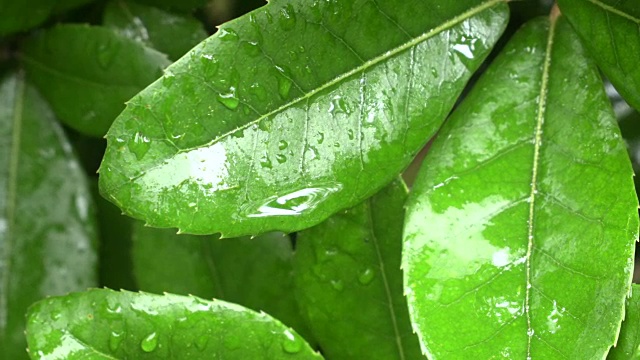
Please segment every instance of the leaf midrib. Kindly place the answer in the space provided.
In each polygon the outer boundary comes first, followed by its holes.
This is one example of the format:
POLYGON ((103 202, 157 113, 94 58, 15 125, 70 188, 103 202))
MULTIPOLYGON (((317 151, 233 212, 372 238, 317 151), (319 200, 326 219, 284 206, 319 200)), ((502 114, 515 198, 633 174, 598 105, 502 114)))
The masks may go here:
POLYGON ((21 135, 23 118, 24 98, 26 89, 23 72, 19 71, 15 78, 15 98, 14 115, 12 119, 13 126, 11 138, 12 143, 10 153, 7 192, 7 200, 6 215, 7 221, 6 236, 3 242, 3 260, 5 265, 0 285, 0 330, 4 332, 7 321, 8 313, 7 309, 8 305, 9 288, 11 277, 11 252, 15 238, 14 234, 16 206, 17 198, 18 168, 20 155, 21 135))
POLYGON ((404 348, 402 341, 402 337, 400 333, 394 308, 394 303, 393 298, 385 270, 384 263, 378 242, 378 238, 373 225, 374 224, 372 212, 372 203, 370 199, 366 203, 367 220, 371 237, 375 250, 379 268, 384 286, 390 316, 395 336, 396 347, 397 347, 400 360, 405 360, 404 348))
POLYGON ((533 334, 532 322, 530 310, 530 300, 532 284, 531 279, 531 260, 534 244, 534 233, 535 227, 534 220, 536 193, 537 195, 537 182, 540 154, 540 149, 542 141, 542 128, 544 120, 548 90, 549 73, 551 64, 551 56, 557 20, 559 16, 559 12, 554 12, 554 8, 550 17, 550 26, 546 46, 539 97, 540 99, 537 110, 536 125, 534 143, 534 152, 532 170, 532 176, 529 200, 528 231, 526 261, 525 264, 526 269, 525 274, 526 278, 525 295, 525 310, 527 325, 527 359, 531 359, 531 346, 533 334))
POLYGON ((614 7, 604 3, 598 0, 587 0, 590 2, 606 11, 610 12, 614 14, 622 17, 632 21, 640 25, 640 19, 636 18, 635 17, 620 10, 614 7))

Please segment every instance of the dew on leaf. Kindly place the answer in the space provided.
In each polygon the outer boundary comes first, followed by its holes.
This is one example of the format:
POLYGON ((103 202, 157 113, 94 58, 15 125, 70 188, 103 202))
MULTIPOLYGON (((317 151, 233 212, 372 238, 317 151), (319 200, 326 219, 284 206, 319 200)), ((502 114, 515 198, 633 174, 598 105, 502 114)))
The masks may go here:
POLYGON ((157 348, 158 342, 158 337, 156 332, 153 332, 147 336, 142 340, 140 345, 142 350, 145 352, 152 352, 157 348))
POLYGON ((284 351, 288 353, 293 354, 300 352, 302 349, 303 344, 301 340, 298 336, 295 335, 288 329, 284 331, 285 338, 282 343, 282 347, 284 351))
POLYGON ((249 92, 254 95, 261 101, 262 101, 266 100, 267 96, 267 92, 263 86, 257 83, 253 83, 249 88, 249 92))
POLYGON ((229 28, 220 28, 218 32, 218 36, 221 41, 237 41, 239 37, 238 35, 233 29, 229 28))
POLYGON ((112 352, 116 352, 119 348, 124 338, 124 334, 119 332, 111 332, 110 336, 109 337, 109 348, 112 352))
MULTIPOLYGON (((247 217, 292 216, 296 216, 308 211, 312 211, 331 194, 342 190, 342 185, 338 183, 332 183, 326 185, 301 189, 282 196, 273 196, 263 201, 254 203, 244 208, 244 212, 247 217)), ((278 156, 275 157, 280 162, 278 156)))
POLYGON ((150 147, 150 139, 140 132, 136 132, 133 138, 129 141, 128 146, 129 150, 136 155, 137 160, 141 160, 145 156, 148 151, 150 147))
POLYGON ((236 95, 236 91, 235 87, 231 87, 227 93, 222 93, 218 94, 217 99, 217 100, 230 110, 236 110, 239 104, 239 100, 236 95))
POLYGON ((286 162, 287 160, 286 156, 282 154, 277 154, 276 157, 276 161, 277 159, 278 163, 282 164, 286 162))
POLYGON ((195 343, 196 347, 200 350, 204 350, 208 347, 207 346, 209 340, 209 336, 205 335, 202 335, 197 338, 195 343))
POLYGON ((203 64, 204 70, 204 71, 208 77, 210 77, 216 75, 218 70, 218 61, 213 55, 209 54, 202 54, 200 58, 201 63, 203 64))
POLYGON ((363 272, 359 273, 358 280, 362 285, 366 285, 370 284, 375 277, 375 272, 374 270, 370 268, 366 268, 363 272))
POLYGON ((342 280, 338 279, 339 280, 331 280, 330 283, 333 289, 339 292, 342 292, 340 291, 344 290, 344 284, 342 280))
POLYGON ((281 150, 285 150, 288 146, 288 144, 285 140, 281 140, 278 144, 278 148, 281 150))
POLYGON ((296 24, 296 15, 292 5, 288 4, 280 10, 278 22, 281 28, 286 31, 290 30, 294 28, 296 24))

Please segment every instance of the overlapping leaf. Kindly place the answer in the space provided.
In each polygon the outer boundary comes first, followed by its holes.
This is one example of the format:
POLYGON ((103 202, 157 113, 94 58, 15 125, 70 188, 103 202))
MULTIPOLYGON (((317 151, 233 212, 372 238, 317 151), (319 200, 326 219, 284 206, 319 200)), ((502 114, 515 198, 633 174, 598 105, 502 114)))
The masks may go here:
POLYGON ((440 125, 474 70, 480 65, 503 30, 509 14, 505 2, 470 0, 450 2, 417 0, 307 2, 298 0, 279 0, 222 26, 218 32, 170 67, 164 77, 134 97, 107 134, 108 148, 100 170, 101 192, 130 215, 158 227, 179 227, 182 232, 198 234, 221 232, 227 237, 263 233, 271 230, 294 231, 317 224, 339 210, 358 204, 394 178, 408 163, 440 125))
POLYGON ((0 14, 2 14, 2 21, 0 21, 0 36, 6 35, 16 32, 27 30, 40 24, 46 20, 51 14, 63 11, 89 2, 92 0, 59 0, 55 1, 47 0, 33 0, 29 1, 23 0, 19 1, 9 0, 0 0, 0 14))
POLYGON ((640 58, 640 3, 636 0, 557 0, 560 7, 583 41, 584 45, 595 59, 602 70, 628 102, 640 111, 640 69, 638 65, 640 58))
POLYGON ((140 290, 154 292, 166 291, 178 294, 191 294, 205 298, 215 298, 239 304, 257 311, 264 311, 277 318, 309 339, 308 332, 293 296, 292 258, 293 252, 290 238, 282 233, 271 233, 262 235, 252 239, 247 237, 221 240, 214 236, 177 235, 174 229, 158 229, 145 227, 139 222, 134 226, 133 237, 133 257, 134 273, 140 290))
POLYGON ((104 19, 104 25, 114 29, 125 36, 138 41, 168 55, 170 59, 176 60, 208 36, 199 20, 189 15, 179 15, 164 11, 153 7, 120 0, 110 2, 105 8, 104 19))
POLYGON ((48 295, 56 295, 96 285, 95 222, 94 208, 83 172, 67 140, 48 106, 32 86, 25 83, 22 73, 3 76, 0 81, 0 352, 2 359, 26 359, 24 332, 24 314, 30 304, 48 295))
POLYGON ((355 207, 335 215, 319 225, 298 234, 294 270, 296 282, 295 291, 304 314, 325 355, 331 359, 422 359, 417 338, 412 330, 402 289, 402 274, 400 268, 404 203, 408 192, 401 180, 396 180, 370 199, 355 207))
POLYGON ((321 359, 297 333, 266 314, 255 312, 235 304, 219 301, 206 301, 196 297, 120 292, 105 289, 73 294, 41 301, 29 309, 27 331, 29 350, 34 359, 63 359, 67 360, 86 359, 192 359, 321 359))
POLYGON ((640 359, 640 286, 634 284, 632 287, 631 297, 627 299, 625 310, 625 318, 622 325, 617 344, 611 351, 607 357, 607 360, 636 360, 640 359))
POLYGON ((21 57, 30 80, 35 84, 50 103, 60 120, 71 127, 85 134, 93 136, 104 136, 111 123, 124 108, 126 101, 162 74, 162 69, 170 63, 164 55, 137 42, 127 38, 107 28, 78 25, 60 25, 39 34, 25 43, 22 48, 21 57))
POLYGON ((403 261, 410 313, 425 350, 432 359, 472 359, 496 357, 528 359, 602 359, 614 342, 622 319, 624 300, 629 291, 635 241, 638 234, 637 200, 632 181, 633 172, 612 111, 595 64, 588 58, 568 22, 556 12, 550 17, 533 20, 518 32, 482 77, 439 134, 430 151, 408 202, 403 261))

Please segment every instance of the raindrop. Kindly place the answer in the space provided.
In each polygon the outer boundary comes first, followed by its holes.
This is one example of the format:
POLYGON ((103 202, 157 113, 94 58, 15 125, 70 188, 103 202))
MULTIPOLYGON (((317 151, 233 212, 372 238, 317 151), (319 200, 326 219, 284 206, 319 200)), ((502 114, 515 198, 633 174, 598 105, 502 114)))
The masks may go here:
POLYGON ((164 75, 162 80, 162 84, 167 87, 171 86, 174 82, 175 78, 175 75, 169 70, 165 70, 164 75))
POLYGON ((129 141, 128 146, 129 150, 135 154, 137 160, 141 160, 145 156, 148 151, 150 147, 150 139, 141 133, 137 131, 136 133, 131 141, 129 141))
POLYGON ((343 98, 339 95, 335 95, 331 100, 328 112, 334 115, 339 113, 343 113, 349 115, 351 112, 343 98))
MULTIPOLYGON (((329 194, 337 192, 342 189, 342 185, 338 183, 333 183, 328 185, 301 189, 282 196, 275 195, 255 204, 249 204, 245 209, 246 217, 289 216, 296 216, 301 214, 306 211, 310 211, 314 209, 327 198, 329 194)), ((278 162, 282 163, 279 157, 284 155, 275 155, 278 162)))
POLYGON ((324 133, 320 132, 319 131, 317 140, 318 144, 322 144, 324 140, 324 133))
POLYGON ((217 96, 217 100, 230 110, 236 110, 239 104, 239 100, 236 95, 236 91, 235 87, 231 87, 227 93, 221 93, 217 96))
POLYGON ((109 339, 109 348, 112 352, 116 352, 120 346, 124 337, 122 333, 116 332, 111 332, 109 339))
POLYGON ((370 284, 375 277, 375 272, 374 270, 370 268, 366 268, 363 272, 361 272, 358 278, 358 280, 362 285, 366 285, 370 284))
POLYGON ((260 48, 258 47, 258 43, 254 41, 246 41, 242 43, 242 47, 243 49, 249 56, 254 57, 258 56, 260 53, 260 48))
POLYGON ((264 87, 257 83, 253 83, 249 88, 249 92, 256 96, 260 101, 264 101, 267 97, 267 93, 264 87))
POLYGON ((221 41, 237 41, 239 37, 237 33, 233 30, 230 28, 220 28, 218 32, 218 36, 221 41))
POLYGON ((213 55, 207 54, 203 54, 200 58, 202 64, 203 64, 205 72, 206 72, 207 76, 212 76, 216 74, 218 70, 218 61, 213 55))
POLYGON ((145 352, 151 352, 155 350, 157 346, 158 342, 158 337, 156 332, 153 332, 150 334, 141 341, 141 349, 145 352))
POLYGON ((292 5, 288 4, 280 10, 279 17, 278 21, 281 28, 286 31, 290 30, 294 28, 296 24, 296 15, 292 5))
POLYGON ((271 161, 267 153, 266 152, 260 160, 260 164, 262 168, 266 168, 270 169, 273 168, 272 162, 271 161))
POLYGON ((284 331, 285 338, 282 344, 283 350, 288 353, 293 354, 300 352, 302 349, 303 344, 300 338, 292 333, 291 330, 288 329, 284 331))
POLYGON ((349 139, 350 140, 354 140, 355 136, 354 135, 354 131, 351 129, 350 128, 347 132, 349 139))
POLYGON ((276 67, 278 74, 277 78, 278 86, 278 91, 281 97, 284 99, 288 98, 292 84, 290 77, 285 69, 280 67, 276 67))
POLYGON ((277 159, 278 163, 282 164, 286 162, 287 160, 286 156, 282 154, 277 154, 276 157, 276 161, 277 159))
POLYGON ((278 144, 278 148, 281 150, 285 150, 288 146, 288 144, 285 140, 281 140, 278 144))
POLYGON ((344 284, 342 280, 338 279, 339 280, 331 280, 330 282, 333 289, 340 292, 344 289, 344 284))
POLYGON ((209 340, 209 336, 205 335, 202 335, 197 339, 195 343, 196 347, 200 350, 205 350, 207 346, 209 340))

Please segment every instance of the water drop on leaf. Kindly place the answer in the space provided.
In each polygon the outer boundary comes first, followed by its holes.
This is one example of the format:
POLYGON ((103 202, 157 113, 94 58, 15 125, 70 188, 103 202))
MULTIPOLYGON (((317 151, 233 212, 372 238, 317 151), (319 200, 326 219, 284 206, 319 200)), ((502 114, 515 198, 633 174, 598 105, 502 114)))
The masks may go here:
POLYGON ((237 33, 233 30, 230 28, 220 28, 218 32, 218 36, 220 40, 225 41, 237 41, 239 37, 237 33))
POLYGON ((366 285, 370 284, 375 277, 375 272, 372 268, 367 268, 359 275, 358 280, 362 285, 366 285))
POLYGON ((221 93, 217 95, 217 100, 230 110, 236 110, 239 104, 239 99, 236 97, 235 88, 231 87, 229 92, 225 93, 221 93))
POLYGON ((292 5, 288 3, 288 5, 284 7, 280 10, 279 19, 279 23, 280 27, 284 30, 290 30, 294 28, 296 24, 296 15, 292 5))
POLYGON ((300 352, 302 349, 303 344, 300 338, 292 333, 289 329, 284 331, 285 338, 282 344, 283 350, 288 353, 293 354, 300 352))
POLYGON ((155 350, 157 346, 158 342, 158 337, 156 332, 153 332, 150 334, 141 341, 141 349, 145 352, 151 352, 155 350))

